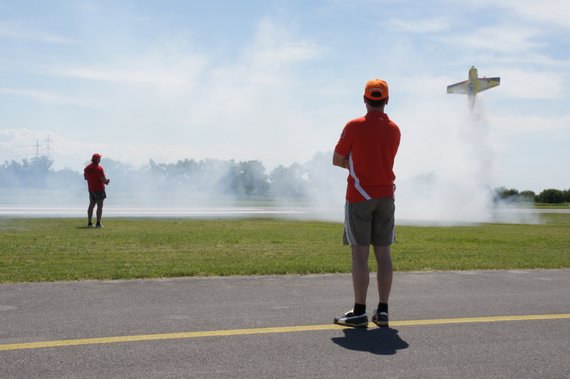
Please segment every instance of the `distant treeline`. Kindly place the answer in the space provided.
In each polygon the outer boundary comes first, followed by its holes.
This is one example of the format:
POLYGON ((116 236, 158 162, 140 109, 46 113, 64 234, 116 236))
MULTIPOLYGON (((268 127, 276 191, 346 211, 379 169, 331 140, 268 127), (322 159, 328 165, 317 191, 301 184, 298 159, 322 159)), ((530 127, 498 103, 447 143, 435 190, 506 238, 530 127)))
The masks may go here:
MULTIPOLYGON (((303 164, 295 163, 287 167, 281 165, 268 171, 259 160, 243 161, 207 159, 198 161, 193 159, 179 160, 175 163, 158 163, 152 160, 139 169, 122 162, 107 158, 103 160, 102 165, 111 181, 113 191, 160 194, 165 196, 173 192, 193 194, 217 194, 235 196, 246 198, 283 198, 302 199, 316 192, 320 197, 330 190, 330 183, 338 183, 338 175, 345 177, 345 173, 331 166, 331 153, 318 153, 309 161, 303 164)), ((18 189, 22 188, 43 189, 67 189, 77 191, 84 190, 86 186, 83 178, 83 174, 70 169, 52 170, 53 161, 46 156, 19 161, 7 161, 0 165, 0 188, 18 189)), ((570 202, 570 190, 546 189, 538 194, 532 191, 520 191, 502 187, 494 190, 493 197, 497 201, 549 203, 559 203, 570 202)))
POLYGON ((538 194, 530 190, 520 191, 513 189, 509 189, 502 187, 495 189, 495 199, 498 200, 517 202, 528 202, 541 203, 558 204, 568 202, 570 202, 570 189, 565 190, 551 189, 546 189, 538 194))
MULTIPOLYGON (((157 163, 151 159, 147 164, 140 168, 135 168, 130 165, 112 159, 106 158, 101 162, 106 174, 111 180, 112 191, 125 192, 148 192, 166 194, 174 191, 187 193, 218 194, 256 198, 282 197, 287 198, 303 198, 314 184, 322 180, 323 169, 332 167, 330 155, 323 153, 318 153, 308 162, 304 164, 295 163, 288 167, 279 166, 268 172, 259 160, 243 161, 207 159, 203 160, 186 159, 171 163, 157 163)), ((80 189, 87 188, 82 173, 67 169, 57 171, 52 169, 53 160, 43 156, 38 158, 24 159, 20 162, 12 160, 0 165, 0 188, 63 189, 80 189)))

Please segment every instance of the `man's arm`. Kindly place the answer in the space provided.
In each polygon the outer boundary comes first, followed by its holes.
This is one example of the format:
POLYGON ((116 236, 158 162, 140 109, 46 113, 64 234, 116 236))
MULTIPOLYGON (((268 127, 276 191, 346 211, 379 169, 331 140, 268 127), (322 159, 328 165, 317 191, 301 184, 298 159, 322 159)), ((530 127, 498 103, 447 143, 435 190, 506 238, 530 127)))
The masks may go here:
POLYGON ((105 184, 109 184, 110 180, 106 178, 105 174, 103 169, 101 167, 100 172, 100 181, 105 184))
POLYGON ((347 169, 349 168, 349 163, 348 158, 343 156, 335 151, 333 154, 333 158, 332 162, 334 166, 336 166, 347 169))

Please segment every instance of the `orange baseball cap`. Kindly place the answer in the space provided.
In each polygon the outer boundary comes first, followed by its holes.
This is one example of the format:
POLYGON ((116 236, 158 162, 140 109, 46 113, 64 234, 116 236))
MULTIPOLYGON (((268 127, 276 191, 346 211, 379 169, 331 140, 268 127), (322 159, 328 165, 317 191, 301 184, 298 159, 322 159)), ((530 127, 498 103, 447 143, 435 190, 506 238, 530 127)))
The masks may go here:
POLYGON ((388 85, 385 80, 377 79, 372 79, 367 82, 364 95, 367 98, 371 100, 381 100, 385 99, 389 97, 388 85))

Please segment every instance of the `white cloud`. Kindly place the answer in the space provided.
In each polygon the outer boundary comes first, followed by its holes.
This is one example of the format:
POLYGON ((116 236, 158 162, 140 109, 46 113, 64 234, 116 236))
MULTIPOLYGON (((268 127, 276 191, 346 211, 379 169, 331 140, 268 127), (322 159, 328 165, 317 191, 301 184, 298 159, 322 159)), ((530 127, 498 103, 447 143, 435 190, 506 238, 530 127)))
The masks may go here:
POLYGON ((443 18, 434 18, 432 19, 424 19, 420 20, 414 19, 393 19, 388 21, 389 26, 396 30, 408 32, 419 33, 427 33, 440 32, 445 31, 449 29, 451 25, 449 21, 443 18))
MULTIPOLYGON (((329 149, 334 142, 326 143, 319 136, 320 127, 313 118, 297 110, 306 106, 304 98, 312 95, 299 92, 299 86, 306 85, 299 80, 295 70, 299 64, 317 58, 320 53, 318 47, 309 41, 295 37, 285 25, 266 19, 260 23, 250 44, 246 44, 235 60, 219 62, 210 57, 173 46, 150 46, 148 51, 138 56, 119 57, 105 64, 90 67, 86 66, 43 67, 39 70, 47 75, 78 79, 75 89, 79 92, 79 98, 67 98, 51 92, 3 88, 0 93, 29 97, 37 101, 50 102, 80 101, 81 94, 103 98, 102 109, 76 122, 82 125, 82 129, 74 132, 75 137, 82 135, 89 136, 92 129, 100 132, 89 138, 91 144, 71 143, 76 146, 101 146, 115 159, 144 162, 151 158, 171 161, 188 157, 199 159, 211 158, 244 160, 259 159, 269 165, 306 160, 323 147, 329 149), (307 138, 313 142, 299 145, 299 141, 307 138)), ((65 162, 76 161, 81 157, 59 156, 65 162)), ((76 148, 65 149, 69 152, 80 153, 76 148)), ((54 133, 54 140, 61 137, 54 133)))
POLYGON ((95 99, 88 99, 62 95, 58 93, 36 90, 26 89, 4 88, 0 87, 0 95, 11 95, 29 98, 35 101, 56 104, 63 104, 87 107, 98 107, 102 106, 102 102, 95 99))
POLYGON ((504 24, 502 25, 495 25, 487 27, 476 28, 467 32, 451 33, 445 36, 439 37, 441 41, 455 46, 467 51, 474 49, 484 51, 506 54, 511 54, 532 51, 542 45, 534 40, 538 33, 538 29, 526 26, 522 26, 511 24, 504 24))
POLYGON ((317 54, 317 47, 312 43, 306 40, 295 38, 292 34, 291 29, 280 23, 266 18, 259 22, 251 47, 251 51, 254 56, 260 56, 263 61, 268 60, 268 63, 274 63, 272 64, 303 61, 314 58, 317 54))
POLYGON ((502 95, 514 99, 549 99, 553 100, 560 99, 566 90, 566 84, 567 78, 562 77, 556 72, 533 71, 514 68, 502 68, 500 75, 502 76, 501 87, 501 91, 502 95))
POLYGON ((39 42, 53 44, 65 44, 63 45, 75 44, 77 41, 71 38, 39 30, 36 30, 21 23, 12 21, 0 22, 0 37, 34 41, 39 42))
POLYGON ((541 23, 559 27, 566 29, 570 28, 570 3, 566 0, 544 0, 540 1, 532 0, 503 0, 499 1, 493 0, 478 0, 479 5, 483 7, 492 6, 508 9, 508 11, 524 19, 527 23, 536 24, 541 23))
POLYGON ((311 135, 317 132, 314 122, 296 110, 305 106, 304 99, 309 95, 298 90, 304 83, 300 82, 296 70, 299 64, 319 56, 319 49, 308 41, 295 38, 287 27, 269 20, 264 20, 259 24, 257 32, 251 44, 246 45, 238 59, 218 66, 208 68, 196 89, 200 95, 192 97, 192 101, 182 105, 180 115, 185 125, 182 132, 191 142, 191 150, 203 157, 214 156, 226 159, 260 159, 271 165, 281 161, 294 161, 301 154, 307 159, 315 152, 314 145, 299 145, 298 141, 303 139, 302 134, 311 135), (217 147, 214 152, 212 146, 217 147))
POLYGON ((91 66, 68 66, 47 68, 43 69, 46 74, 94 81, 100 81, 123 85, 166 87, 175 87, 186 85, 196 77, 204 68, 209 61, 205 56, 197 54, 188 54, 178 51, 172 51, 162 48, 157 49, 141 56, 120 57, 107 63, 91 66))
POLYGON ((570 135, 570 112, 569 114, 558 116, 546 116, 512 115, 493 115, 493 124, 495 128, 495 132, 499 139, 506 141, 514 136, 526 134, 529 135, 533 134, 544 135, 555 135, 559 133, 562 135, 570 135))

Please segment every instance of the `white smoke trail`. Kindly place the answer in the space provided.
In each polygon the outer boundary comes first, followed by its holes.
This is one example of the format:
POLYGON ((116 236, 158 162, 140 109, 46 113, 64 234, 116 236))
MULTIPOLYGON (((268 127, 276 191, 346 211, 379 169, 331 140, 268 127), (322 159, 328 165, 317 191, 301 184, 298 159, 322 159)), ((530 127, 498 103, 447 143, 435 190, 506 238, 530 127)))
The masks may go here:
POLYGON ((461 223, 504 222, 537 222, 537 217, 528 214, 496 212, 503 205, 494 202, 494 190, 496 181, 494 169, 495 150, 491 136, 492 125, 486 117, 483 102, 479 98, 473 113, 461 112, 451 112, 445 108, 445 102, 430 102, 431 112, 422 112, 424 119, 420 122, 412 117, 403 122, 403 140, 400 155, 401 163, 397 169, 401 176, 398 181, 397 200, 397 213, 401 223, 433 223, 446 225, 461 223))

